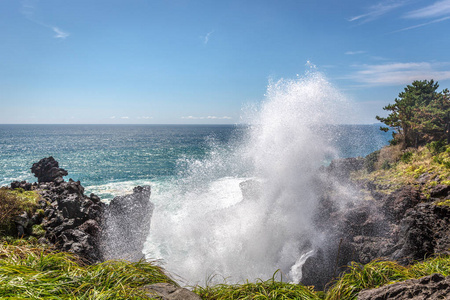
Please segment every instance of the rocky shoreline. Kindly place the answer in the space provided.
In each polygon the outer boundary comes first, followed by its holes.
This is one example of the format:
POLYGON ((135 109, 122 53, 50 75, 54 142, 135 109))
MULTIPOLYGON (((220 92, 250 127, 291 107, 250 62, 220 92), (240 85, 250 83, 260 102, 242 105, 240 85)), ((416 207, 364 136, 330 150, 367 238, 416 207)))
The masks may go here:
POLYGON ((104 261, 108 259, 125 259, 131 261, 137 261, 142 258, 142 249, 150 227, 150 219, 153 209, 153 205, 150 201, 150 186, 136 187, 130 195, 115 197, 107 206, 96 194, 84 195, 84 188, 79 181, 72 180, 64 181, 63 176, 69 175, 67 171, 59 167, 59 163, 51 156, 33 164, 31 170, 37 178, 37 183, 20 182, 16 181, 11 183, 11 189, 22 189, 26 191, 37 191, 42 198, 38 201, 38 209, 32 216, 28 216, 26 212, 15 218, 18 236, 25 236, 31 234, 33 226, 40 225, 45 229, 45 236, 39 238, 39 242, 51 245, 62 251, 71 252, 84 259, 86 263, 92 264, 104 261))
MULTIPOLYGON (((326 289, 327 284, 344 272, 351 262, 365 264, 379 258, 399 262, 405 265, 433 256, 450 254, 450 206, 436 203, 450 199, 450 186, 437 182, 426 197, 422 187, 425 182, 422 176, 415 185, 406 185, 392 191, 369 180, 350 180, 348 175, 365 167, 363 158, 348 158, 334 161, 317 176, 316 185, 322 193, 314 220, 317 229, 328 241, 318 246, 302 267, 302 284, 315 286, 319 290, 326 289), (364 201, 354 200, 363 197, 364 201)), ((70 179, 66 182, 62 177, 69 175, 51 156, 33 164, 31 170, 38 179, 38 183, 12 182, 10 188, 37 192, 41 195, 36 212, 30 216, 24 212, 14 218, 18 236, 32 235, 34 225, 41 225, 45 231, 45 235, 39 238, 39 242, 51 245, 60 250, 75 253, 89 265, 111 259, 122 259, 137 261, 142 258, 143 245, 150 229, 150 217, 154 208, 150 200, 151 191, 150 186, 136 187, 130 195, 116 197, 107 205, 95 194, 85 195, 81 182, 70 179)), ((418 286, 428 284, 435 294, 449 293, 449 278, 434 278, 406 283, 407 289, 400 285, 398 295, 408 295, 404 290, 412 289, 410 285, 418 286)), ((259 187, 251 182, 243 182, 241 186, 244 199, 261 192, 259 187)), ((382 299, 378 292, 365 292, 360 299, 382 299)))
POLYGON ((303 267, 303 273, 302 284, 311 285, 324 289, 327 283, 345 270, 346 266, 353 262, 365 264, 376 259, 396 261, 403 265, 408 265, 414 262, 438 255, 450 255, 450 205, 437 205, 438 202, 450 199, 450 186, 437 183, 431 190, 428 198, 424 193, 422 186, 426 183, 419 180, 416 185, 406 185, 389 192, 386 186, 379 186, 370 181, 355 181, 349 179, 349 173, 364 169, 364 158, 349 158, 334 161, 323 172, 322 176, 319 180, 323 190, 315 220, 316 226, 328 239, 326 244, 320 247, 312 257, 308 258, 303 267), (341 199, 356 196, 357 200, 347 199, 341 199), (335 274, 330 274, 330 270, 335 270, 335 274), (344 186, 346 191, 341 192, 344 186))

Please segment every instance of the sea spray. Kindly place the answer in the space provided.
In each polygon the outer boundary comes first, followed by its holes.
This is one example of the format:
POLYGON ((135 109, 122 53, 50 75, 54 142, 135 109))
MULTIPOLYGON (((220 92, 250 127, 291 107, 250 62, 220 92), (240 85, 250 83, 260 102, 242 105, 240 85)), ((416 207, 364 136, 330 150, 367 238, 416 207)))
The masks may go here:
POLYGON ((279 268, 284 274, 290 274, 293 280, 300 281, 302 257, 308 256, 322 239, 313 226, 312 219, 319 195, 313 182, 317 171, 327 157, 333 156, 335 151, 322 137, 319 130, 323 125, 342 122, 345 101, 341 94, 319 73, 315 71, 293 80, 280 80, 269 84, 265 99, 240 139, 223 147, 212 142, 209 156, 205 159, 185 161, 186 171, 164 187, 158 187, 152 196, 155 207, 151 229, 144 251, 148 259, 163 259, 167 270, 182 277, 190 284, 200 283, 215 275, 221 275, 229 281, 267 279, 279 268))

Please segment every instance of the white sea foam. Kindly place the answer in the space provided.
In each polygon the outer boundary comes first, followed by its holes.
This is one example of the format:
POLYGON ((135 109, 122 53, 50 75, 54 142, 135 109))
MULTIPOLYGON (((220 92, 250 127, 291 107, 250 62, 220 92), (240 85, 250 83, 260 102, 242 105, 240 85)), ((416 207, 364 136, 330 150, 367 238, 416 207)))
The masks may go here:
POLYGON ((169 272, 179 275, 190 284, 202 283, 210 276, 219 274, 229 281, 269 279, 278 268, 285 274, 290 274, 293 280, 298 281, 301 277, 301 264, 320 239, 312 223, 312 216, 317 203, 317 194, 313 186, 315 172, 327 156, 334 152, 315 130, 319 125, 341 122, 343 116, 338 114, 346 103, 342 95, 319 73, 313 72, 293 80, 280 80, 269 84, 266 97, 260 108, 253 116, 248 133, 242 141, 227 149, 216 148, 205 160, 187 162, 189 170, 167 185, 153 190, 151 199, 156 206, 153 216, 151 229, 144 251, 148 259, 163 259, 169 272), (252 189, 255 195, 244 200, 239 184, 250 178, 256 179, 252 189))

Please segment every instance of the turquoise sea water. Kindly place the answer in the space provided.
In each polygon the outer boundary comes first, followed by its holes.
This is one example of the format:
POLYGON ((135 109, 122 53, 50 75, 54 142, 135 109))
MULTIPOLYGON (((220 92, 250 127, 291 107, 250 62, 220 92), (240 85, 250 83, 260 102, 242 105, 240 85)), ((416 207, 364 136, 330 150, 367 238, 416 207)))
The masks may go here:
MULTIPOLYGON (((81 181, 84 186, 106 198, 110 198, 116 193, 122 193, 136 184, 148 183, 153 181, 162 182, 184 174, 193 162, 200 162, 213 151, 223 150, 230 151, 245 138, 247 127, 234 125, 0 125, 0 185, 6 185, 15 180, 25 180, 35 183, 35 178, 30 171, 31 165, 44 157, 53 156, 69 173, 68 178, 81 181)), ((324 127, 321 131, 327 141, 338 150, 332 157, 341 157, 364 156, 386 144, 391 135, 380 131, 376 125, 335 125, 324 127)), ((229 176, 241 176, 244 174, 225 174, 229 176)))

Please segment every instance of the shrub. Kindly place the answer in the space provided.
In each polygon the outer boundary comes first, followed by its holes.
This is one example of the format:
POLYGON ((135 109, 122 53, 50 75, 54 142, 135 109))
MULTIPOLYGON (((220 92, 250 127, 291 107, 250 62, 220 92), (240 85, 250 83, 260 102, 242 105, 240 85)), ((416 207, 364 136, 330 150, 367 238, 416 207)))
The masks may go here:
POLYGON ((378 150, 371 153, 365 157, 364 166, 365 168, 369 173, 374 171, 376 170, 375 165, 377 162, 380 154, 380 150, 378 150))
POLYGON ((413 155, 413 152, 409 151, 407 151, 403 153, 400 159, 403 163, 410 163, 413 155))
POLYGON ((15 235, 15 230, 14 217, 24 212, 25 211, 30 215, 36 210, 37 206, 37 202, 39 198, 39 194, 33 191, 25 191, 22 189, 12 190, 5 188, 0 188, 0 234, 9 235, 15 235))
POLYGON ((444 141, 434 141, 426 145, 428 149, 431 153, 435 155, 446 151, 447 147, 446 146, 446 142, 444 141))

